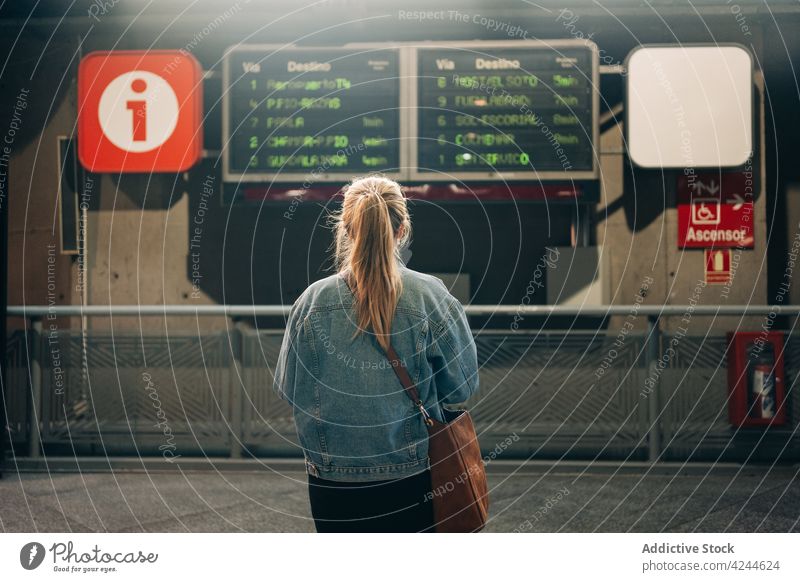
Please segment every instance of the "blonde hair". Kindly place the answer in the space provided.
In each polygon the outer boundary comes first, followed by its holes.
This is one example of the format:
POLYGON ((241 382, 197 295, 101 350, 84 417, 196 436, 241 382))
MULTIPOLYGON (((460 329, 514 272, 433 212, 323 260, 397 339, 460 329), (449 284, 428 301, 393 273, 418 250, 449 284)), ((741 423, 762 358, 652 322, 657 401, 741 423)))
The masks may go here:
POLYGON ((347 271, 348 281, 355 298, 357 330, 354 337, 370 329, 383 349, 388 349, 392 322, 398 300, 402 291, 402 282, 398 267, 399 249, 410 239, 411 225, 406 202, 399 184, 382 176, 372 175, 354 180, 345 189, 341 211, 334 216, 336 265, 340 273, 347 271))

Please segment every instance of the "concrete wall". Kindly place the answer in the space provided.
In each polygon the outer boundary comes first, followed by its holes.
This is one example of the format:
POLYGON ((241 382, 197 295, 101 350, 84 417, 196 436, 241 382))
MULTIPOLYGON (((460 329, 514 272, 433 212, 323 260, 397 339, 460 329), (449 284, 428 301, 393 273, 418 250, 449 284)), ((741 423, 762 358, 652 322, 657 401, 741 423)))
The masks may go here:
MULTIPOLYGON (((330 234, 324 226, 326 209, 314 203, 302 203, 290 224, 283 217, 284 208, 224 206, 220 203, 221 175, 213 157, 184 175, 94 176, 88 223, 88 301, 93 304, 166 303, 291 303, 308 282, 328 274, 330 234), (201 292, 193 296, 190 227, 202 204, 203 181, 212 180, 214 193, 203 223, 201 292)), ((97 49, 190 47, 206 68, 217 68, 224 48, 237 42, 283 42, 320 26, 297 16, 283 20, 281 26, 265 26, 279 14, 262 7, 256 16, 245 7, 225 16, 208 8, 173 22, 157 15, 139 19, 131 31, 122 8, 117 6, 98 23, 77 15, 60 24, 54 18, 28 22, 21 41, 12 45, 23 21, 0 21, 0 46, 13 55, 3 76, 2 116, 10 112, 10 95, 29 85, 32 105, 24 117, 25 132, 14 147, 12 163, 9 303, 47 304, 47 245, 56 241, 52 219, 57 209, 56 137, 74 132, 78 38, 94 27, 82 44, 82 54, 97 49), (218 22, 206 35, 196 36, 213 22, 218 22)), ((702 252, 677 250, 674 175, 631 168, 625 157, 621 125, 604 122, 601 141, 602 195, 595 213, 595 241, 610 252, 613 304, 631 304, 650 277, 645 304, 686 304, 702 271, 702 252)), ((484 207, 416 205, 413 210, 416 236, 411 266, 429 272, 470 274, 474 303, 519 303, 545 247, 569 244, 570 208, 564 207, 489 205, 484 207)), ((709 41, 712 26, 715 42, 751 42, 758 62, 764 61, 760 40, 764 26, 755 14, 749 16, 753 34, 747 37, 729 11, 705 15, 704 26, 679 11, 665 14, 668 29, 652 16, 635 13, 623 24, 586 7, 577 30, 593 37, 604 52, 618 62, 638 43, 709 41)), ((742 252, 735 281, 723 299, 722 288, 706 288, 699 303, 768 303, 766 268, 768 197, 784 195, 772 169, 763 168, 761 186, 755 205, 755 250, 742 252)), ((370 25, 346 23, 341 30, 314 35, 314 44, 359 40, 420 40, 428 38, 509 38, 478 23, 439 22, 422 24, 400 20, 395 9, 390 17, 370 25)), ((545 18, 533 8, 509 9, 473 11, 519 25, 531 38, 576 37, 576 28, 566 29, 555 8, 545 18)), ((78 266, 73 256, 56 257, 57 302, 78 303, 78 266)), ((219 149, 219 80, 206 82, 206 148, 219 149)), ((194 320, 153 318, 140 322, 150 331, 193 332, 198 324, 194 320)), ((603 100, 621 116, 621 79, 608 74, 603 81, 603 100)), ((346 20, 335 6, 314 13, 332 24, 346 20)), ((115 329, 139 329, 139 320, 115 321, 115 329)), ((218 319, 201 325, 219 329, 231 324, 218 319)), ((98 319, 91 324, 102 329, 109 324, 98 319)), ((725 329, 735 322, 727 321, 714 324, 725 329)), ((771 128, 761 126, 762 141, 771 128)), ((364 6, 365 14, 380 10, 364 6)), ((532 303, 544 303, 544 294, 532 303)))
MULTIPOLYGON (((681 171, 643 170, 632 166, 624 154, 624 133, 622 124, 612 126, 601 137, 602 183, 602 198, 597 210, 597 242, 609 253, 612 303, 629 305, 639 303, 643 305, 763 305, 769 302, 767 294, 767 190, 766 183, 763 78, 759 72, 756 76, 759 97, 757 104, 759 119, 753 169, 759 180, 753 195, 754 205, 752 217, 755 245, 753 250, 732 250, 733 275, 730 284, 698 286, 705 278, 703 249, 678 249, 678 225, 676 199, 676 181, 681 171)), ((704 334, 706 329, 727 330, 761 325, 761 319, 731 317, 695 318, 695 331, 704 334)), ((666 329, 674 329, 679 318, 670 318, 664 322, 666 329)), ((646 318, 636 318, 636 327, 641 330, 646 327, 646 318)), ((627 318, 622 317, 613 319, 611 327, 617 327, 627 318)))

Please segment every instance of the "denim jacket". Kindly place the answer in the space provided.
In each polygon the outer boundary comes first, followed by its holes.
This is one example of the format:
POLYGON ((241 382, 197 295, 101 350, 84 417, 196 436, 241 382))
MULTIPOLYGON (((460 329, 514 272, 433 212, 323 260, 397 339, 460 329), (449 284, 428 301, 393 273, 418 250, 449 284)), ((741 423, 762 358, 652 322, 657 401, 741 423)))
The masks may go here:
MULTIPOLYGON (((406 394, 373 334, 366 332, 354 337, 356 330, 353 296, 343 277, 338 273, 314 283, 300 296, 291 309, 274 377, 274 386, 280 396, 292 405, 298 436, 304 451, 307 471, 313 476, 336 481, 373 481, 410 476, 429 468, 427 433, 421 414, 406 394)), ((415 382, 426 409, 432 417, 442 420, 441 405, 465 402, 478 388, 478 370, 476 348, 463 308, 438 278, 411 270, 400 265, 403 288, 393 320, 391 342, 415 382)))

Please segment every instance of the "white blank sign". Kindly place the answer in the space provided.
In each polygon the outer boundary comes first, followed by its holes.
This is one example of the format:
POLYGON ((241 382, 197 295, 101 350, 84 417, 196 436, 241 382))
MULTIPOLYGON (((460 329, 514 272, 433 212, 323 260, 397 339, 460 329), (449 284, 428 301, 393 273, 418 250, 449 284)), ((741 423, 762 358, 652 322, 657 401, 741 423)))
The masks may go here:
POLYGON ((626 129, 629 156, 636 165, 649 168, 732 167, 743 165, 751 155, 753 130, 752 61, 749 52, 738 46, 644 46, 630 53, 627 64, 626 129))

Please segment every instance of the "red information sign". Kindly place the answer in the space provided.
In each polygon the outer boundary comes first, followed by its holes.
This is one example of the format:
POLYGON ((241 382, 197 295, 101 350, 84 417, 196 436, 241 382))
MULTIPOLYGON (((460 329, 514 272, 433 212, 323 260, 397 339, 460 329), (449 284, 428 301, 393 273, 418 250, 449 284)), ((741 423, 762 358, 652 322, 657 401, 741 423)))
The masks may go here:
POLYGON ((754 248, 753 225, 753 183, 751 173, 736 172, 730 173, 696 174, 693 179, 682 174, 678 179, 677 190, 678 218, 678 248, 754 248))
POLYGON ((185 51, 112 51, 91 53, 81 60, 78 75, 78 151, 80 161, 86 169, 96 172, 179 172, 187 170, 199 159, 202 151, 202 70, 197 60, 185 51))
POLYGON ((731 253, 730 249, 707 249, 704 251, 705 259, 705 282, 708 284, 728 284, 731 279, 731 253))
MULTIPOLYGON (((574 183, 570 184, 546 183, 541 182, 534 184, 516 184, 511 187, 495 184, 470 184, 466 186, 455 184, 426 184, 405 186, 403 191, 407 198, 416 200, 481 202, 491 201, 568 200, 581 200, 587 198, 587 193, 582 184, 574 183)), ((243 189, 244 201, 269 201, 274 202, 289 201, 301 199, 305 201, 326 201, 341 195, 341 185, 319 185, 303 189, 296 189, 283 188, 268 184, 263 186, 249 186, 243 189)))

